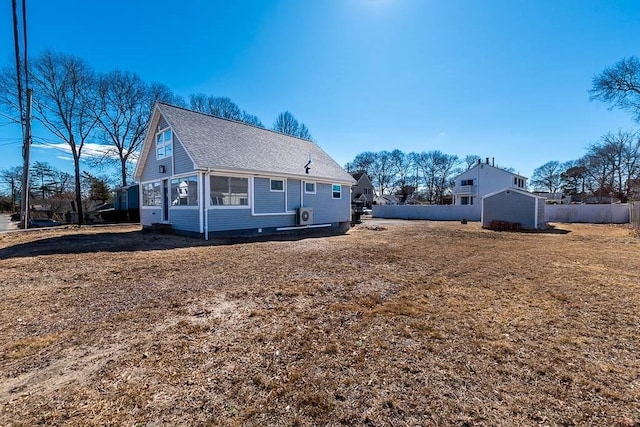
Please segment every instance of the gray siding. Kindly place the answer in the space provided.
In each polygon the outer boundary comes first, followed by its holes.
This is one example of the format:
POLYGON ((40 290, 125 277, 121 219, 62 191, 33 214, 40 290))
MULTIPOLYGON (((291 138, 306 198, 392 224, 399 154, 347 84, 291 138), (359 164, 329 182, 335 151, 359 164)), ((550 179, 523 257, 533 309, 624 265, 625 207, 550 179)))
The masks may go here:
POLYGON ((156 159, 156 155, 155 142, 152 142, 153 146, 150 151, 148 156, 142 172, 140 181, 143 182, 157 180, 170 177, 171 173, 172 163, 171 158, 166 158, 159 160, 156 159), (164 164, 166 172, 164 173, 159 173, 159 166, 164 164))
POLYGON ((286 215, 258 216, 251 216, 251 209, 210 209, 208 213, 208 226, 210 232, 233 230, 241 230, 262 228, 295 226, 295 215, 290 214, 286 215))
POLYGON ((511 191, 506 190, 483 199, 483 208, 482 227, 488 227, 491 221, 505 221, 513 223, 519 223, 522 228, 534 229, 535 225, 535 216, 537 213, 535 209, 535 197, 526 195, 511 191))
POLYGON ((301 190, 302 184, 300 180, 295 180, 291 179, 287 181, 287 209, 290 211, 295 211, 300 207, 301 203, 301 190))
POLYGON ((162 222, 162 212, 160 208, 140 208, 140 220, 142 225, 150 225, 154 223, 158 223, 162 222))
POLYGON ((193 162, 189 157, 178 137, 174 133, 173 138, 173 151, 175 170, 174 174, 179 174, 186 173, 190 172, 194 170, 194 166, 193 162))
POLYGON ((285 192, 272 192, 270 189, 270 178, 255 178, 254 180, 254 191, 253 195, 254 207, 254 212, 258 214, 263 213, 285 213, 285 192))
POLYGON ((196 208, 169 208, 169 221, 174 229, 183 231, 200 232, 200 221, 199 210, 196 208))
POLYGON ((332 199, 332 184, 316 183, 316 194, 304 194, 304 207, 313 208, 314 224, 341 222, 351 221, 351 213, 350 186, 342 185, 342 190, 341 199, 332 199))
POLYGON ((155 130, 154 133, 156 133, 160 130, 165 129, 170 126, 169 125, 167 121, 166 121, 163 115, 160 115, 158 126, 155 130))
MULTIPOLYGON (((175 174, 187 173, 194 170, 193 162, 188 155, 175 132, 173 134, 173 148, 172 157, 159 160, 156 159, 155 132, 154 133, 146 162, 141 175, 141 182, 167 178, 175 174), (159 172, 159 165, 164 165, 166 172, 163 174, 159 172), (175 164, 175 171, 172 169, 175 164)), ((163 129, 167 127, 166 123, 163 118, 159 119, 161 123, 158 129, 163 129)))

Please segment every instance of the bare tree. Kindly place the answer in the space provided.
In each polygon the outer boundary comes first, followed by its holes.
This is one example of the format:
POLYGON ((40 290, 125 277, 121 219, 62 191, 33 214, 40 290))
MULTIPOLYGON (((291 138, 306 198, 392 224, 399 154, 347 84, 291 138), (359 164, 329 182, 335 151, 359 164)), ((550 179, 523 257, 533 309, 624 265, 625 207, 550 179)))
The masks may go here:
POLYGON ((279 114, 276 119, 273 126, 273 130, 282 133, 294 136, 296 136, 299 128, 299 124, 293 113, 286 111, 279 114))
POLYGON ((240 109, 239 106, 228 97, 221 97, 209 96, 203 93, 192 93, 189 97, 190 109, 222 118, 239 121, 245 123, 260 127, 264 127, 262 123, 258 117, 240 109))
POLYGON ((273 126, 273 130, 282 133, 296 137, 304 139, 311 140, 312 138, 309 130, 305 124, 298 121, 292 113, 288 111, 279 114, 276 119, 273 126))
POLYGON ((97 94, 99 99, 95 113, 102 136, 111 146, 98 161, 104 163, 118 162, 121 176, 121 185, 127 185, 130 160, 140 149, 148 126, 148 122, 154 103, 158 101, 170 103, 175 100, 175 96, 169 88, 157 83, 150 85, 146 84, 137 74, 116 70, 99 77, 97 88, 97 94))
POLYGON ((481 158, 480 156, 473 154, 469 155, 466 155, 463 160, 467 170, 471 169, 472 167, 476 165, 481 158))
POLYGON ((30 183, 31 191, 37 191, 42 200, 46 200, 48 195, 54 192, 55 176, 54 168, 46 162, 37 161, 30 167, 30 183))
POLYGON ((547 191, 550 193, 555 193, 561 188, 561 175, 563 171, 561 163, 558 161, 550 161, 535 169, 531 180, 531 184, 536 190, 543 191, 547 191))
POLYGON ((187 104, 184 99, 180 96, 175 94, 169 87, 162 83, 153 82, 149 85, 148 89, 150 93, 150 97, 155 100, 159 101, 176 106, 186 108, 187 104))
POLYGON ((396 191, 401 197, 401 202, 405 203, 409 197, 415 190, 415 186, 410 185, 414 183, 414 178, 411 174, 413 167, 412 157, 398 149, 394 149, 390 154, 390 159, 395 177, 395 183, 396 191))
POLYGON ((585 175, 586 177, 586 168, 583 163, 582 159, 579 160, 566 162, 563 166, 564 172, 561 173, 561 188, 564 193, 570 195, 577 200, 578 198, 584 200, 585 196, 586 184, 585 175))
POLYGON ((592 100, 598 100, 603 102, 609 104, 611 108, 618 108, 630 112, 636 121, 640 121, 640 61, 635 55, 628 58, 624 58, 613 66, 605 68, 602 72, 593 78, 592 87, 590 91, 592 100))
POLYGON ((589 178, 590 187, 594 194, 604 196, 614 196, 623 201, 627 201, 629 194, 629 183, 640 177, 640 140, 636 132, 620 130, 616 133, 608 133, 602 136, 599 142, 591 145, 585 159, 586 173, 589 178))
POLYGON ((390 194, 393 189, 393 185, 395 181, 395 176, 391 153, 388 151, 382 151, 375 153, 374 160, 369 169, 370 177, 375 185, 377 186, 377 194, 379 195, 390 194))
POLYGON ((425 197, 429 203, 443 203, 445 195, 452 185, 451 180, 454 173, 459 164, 458 156, 450 155, 437 151, 424 152, 416 155, 416 165, 422 176, 425 187, 425 197))
POLYGON ((7 187, 11 194, 11 206, 12 212, 16 212, 16 201, 22 189, 22 175, 23 167, 11 167, 0 171, 0 177, 7 187))
POLYGON ((37 119, 54 135, 67 143, 72 154, 74 162, 75 196, 78 213, 78 224, 83 222, 80 162, 84 145, 92 135, 97 124, 96 109, 97 98, 95 94, 96 80, 93 72, 83 60, 74 56, 46 51, 32 62, 32 71, 31 75, 34 88, 34 99, 33 106, 37 119))
POLYGON ((375 161, 376 153, 372 152, 365 152, 358 154, 350 164, 348 169, 351 171, 361 171, 366 173, 371 179, 371 167, 375 161))
POLYGON ((244 110, 242 112, 241 118, 240 122, 241 121, 248 124, 259 127, 264 128, 264 126, 260 119, 256 116, 249 113, 244 110))

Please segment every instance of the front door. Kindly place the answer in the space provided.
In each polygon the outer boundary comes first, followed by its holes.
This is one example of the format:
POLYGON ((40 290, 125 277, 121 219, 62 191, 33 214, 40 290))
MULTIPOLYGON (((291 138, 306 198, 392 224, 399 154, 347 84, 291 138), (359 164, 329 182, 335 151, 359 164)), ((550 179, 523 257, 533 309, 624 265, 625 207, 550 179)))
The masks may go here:
POLYGON ((168 179, 164 179, 163 182, 163 196, 162 217, 162 221, 164 222, 168 222, 169 220, 169 212, 170 194, 169 190, 168 179))

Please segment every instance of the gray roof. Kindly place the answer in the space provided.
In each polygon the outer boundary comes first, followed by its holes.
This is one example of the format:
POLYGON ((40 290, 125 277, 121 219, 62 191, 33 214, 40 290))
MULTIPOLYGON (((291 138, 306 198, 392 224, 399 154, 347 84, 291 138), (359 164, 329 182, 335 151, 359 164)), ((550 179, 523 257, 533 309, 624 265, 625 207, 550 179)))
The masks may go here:
POLYGON ((314 142, 290 136, 258 127, 197 112, 157 102, 157 107, 193 160, 197 169, 212 169, 245 171, 276 175, 285 175, 302 176, 314 179, 353 183, 354 179, 314 142), (310 155, 313 162, 308 175, 304 171, 310 155))

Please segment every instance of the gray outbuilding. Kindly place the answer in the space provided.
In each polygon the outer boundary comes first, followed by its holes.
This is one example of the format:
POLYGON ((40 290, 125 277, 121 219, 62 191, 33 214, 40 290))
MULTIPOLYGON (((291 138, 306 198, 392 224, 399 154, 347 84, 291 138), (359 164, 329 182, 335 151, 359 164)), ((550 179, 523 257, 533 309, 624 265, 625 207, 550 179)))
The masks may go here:
POLYGON ((483 228, 492 228, 505 229, 508 224, 517 229, 544 230, 548 227, 545 221, 545 198, 525 191, 512 188, 508 188, 485 195, 482 199, 481 222, 483 228))

